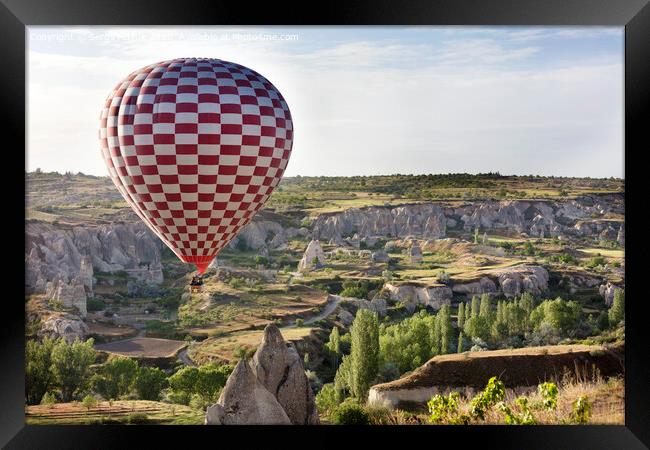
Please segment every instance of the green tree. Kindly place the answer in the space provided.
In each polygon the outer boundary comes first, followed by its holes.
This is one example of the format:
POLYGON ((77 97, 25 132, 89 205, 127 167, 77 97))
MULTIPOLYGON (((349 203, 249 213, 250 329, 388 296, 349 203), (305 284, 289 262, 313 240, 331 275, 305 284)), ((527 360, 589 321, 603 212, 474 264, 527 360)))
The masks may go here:
POLYGON ((616 289, 615 291, 613 303, 608 312, 609 321, 612 326, 616 325, 625 319, 625 295, 624 290, 620 289, 616 289))
POLYGON ((485 318, 489 321, 492 317, 492 311, 489 294, 485 293, 481 295, 480 302, 480 309, 479 314, 480 316, 485 318))
POLYGON ((464 326, 465 320, 465 304, 466 303, 462 302, 459 304, 457 316, 457 322, 459 330, 462 330, 464 326))
POLYGON ((26 342, 25 363, 25 383, 27 404, 38 404, 53 384, 54 380, 54 376, 51 369, 52 363, 52 351, 56 341, 46 337, 41 342, 34 340, 30 340, 26 342))
POLYGON ((156 367, 140 367, 135 380, 135 388, 139 399, 155 401, 159 400, 161 391, 168 386, 166 374, 160 369, 156 367))
POLYGON ((471 304, 471 317, 475 317, 479 315, 480 307, 480 301, 479 297, 475 295, 475 296, 472 297, 471 304))
POLYGON ((567 335, 572 334, 578 326, 582 318, 582 308, 576 301, 565 301, 559 297, 554 300, 546 300, 533 310, 530 319, 531 323, 536 330, 540 330, 543 324, 546 324, 563 335, 567 335))
POLYGON ((340 355, 341 355, 341 346, 340 333, 338 327, 334 326, 330 334, 328 343, 326 345, 332 356, 334 361, 333 361, 335 368, 338 364, 340 355))
POLYGON ((450 341, 452 330, 453 330, 451 322, 450 306, 446 304, 441 306, 441 308, 437 315, 437 320, 440 324, 440 354, 447 354, 449 351, 450 341))
POLYGON ((379 351, 379 327, 377 315, 376 313, 367 309, 359 309, 357 313, 351 329, 351 352, 350 356, 351 362, 350 372, 351 378, 350 388, 353 395, 358 399, 365 401, 369 388, 373 383, 378 373, 379 351))
POLYGON ((336 395, 336 400, 337 404, 343 401, 351 391, 351 356, 348 355, 343 356, 334 378, 334 387, 336 395))
POLYGON ((62 397, 64 402, 70 402, 74 396, 85 388, 88 382, 90 373, 90 367, 95 361, 96 353, 93 347, 94 340, 91 338, 84 342, 77 339, 71 344, 67 344, 63 339, 57 341, 52 350, 52 371, 57 384, 61 390, 62 397))
POLYGON ((120 356, 113 356, 105 363, 93 378, 93 384, 95 389, 106 399, 118 399, 126 395, 130 392, 138 373, 138 362, 131 358, 120 356))
POLYGON ((463 343, 464 335, 462 331, 459 333, 458 342, 457 353, 462 353, 463 351, 463 343))
POLYGON ((233 369, 232 365, 223 365, 208 364, 198 367, 184 367, 168 378, 169 385, 172 390, 174 399, 183 404, 189 404, 193 397, 198 397, 197 401, 203 405, 215 401, 233 369))
POLYGON ((175 400, 185 405, 189 404, 192 395, 195 391, 195 387, 197 383, 199 375, 198 367, 192 367, 188 366, 180 369, 168 378, 168 382, 171 389, 173 391, 175 400))
POLYGON ((534 298, 529 292, 523 292, 519 300, 519 307, 525 311, 524 327, 524 331, 530 330, 531 325, 529 319, 531 314, 535 307, 535 303, 534 298))

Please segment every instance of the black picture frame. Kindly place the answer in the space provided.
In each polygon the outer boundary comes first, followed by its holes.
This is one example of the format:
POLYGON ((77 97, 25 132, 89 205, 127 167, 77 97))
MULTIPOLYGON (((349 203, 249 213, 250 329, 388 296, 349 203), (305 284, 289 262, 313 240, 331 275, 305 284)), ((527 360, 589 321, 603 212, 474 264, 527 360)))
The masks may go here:
POLYGON ((12 272, 5 285, 12 288, 3 298, 0 347, 2 366, 0 373, 0 444, 9 448, 129 448, 136 445, 136 438, 146 439, 146 447, 167 446, 175 442, 183 446, 234 445, 239 441, 246 448, 282 443, 337 446, 345 444, 344 437, 362 445, 369 439, 400 445, 421 445, 414 439, 423 439, 426 445, 441 445, 448 439, 456 445, 472 440, 482 447, 514 448, 597 449, 646 448, 650 443, 650 356, 646 350, 650 341, 643 306, 642 258, 647 247, 644 237, 644 177, 643 152, 648 148, 647 123, 650 100, 650 9, 646 0, 415 0, 401 2, 384 0, 316 4, 309 2, 262 3, 185 0, 181 2, 166 0, 0 0, 0 52, 3 65, 0 75, 0 121, 4 135, 14 141, 3 140, 3 182, 5 186, 3 224, 5 243, 5 261, 12 272), (24 191, 25 160, 16 149, 25 148, 26 115, 25 64, 26 25, 228 25, 232 24, 273 25, 523 25, 625 26, 625 190, 633 192, 632 198, 626 194, 626 289, 627 293, 626 316, 625 426, 544 426, 522 427, 487 426, 461 427, 293 427, 235 427, 161 426, 137 427, 115 426, 24 426, 24 335, 25 317, 20 272, 10 254, 25 255, 17 236, 24 227, 24 203, 19 197, 24 191), (226 437, 235 440, 227 445, 226 437))

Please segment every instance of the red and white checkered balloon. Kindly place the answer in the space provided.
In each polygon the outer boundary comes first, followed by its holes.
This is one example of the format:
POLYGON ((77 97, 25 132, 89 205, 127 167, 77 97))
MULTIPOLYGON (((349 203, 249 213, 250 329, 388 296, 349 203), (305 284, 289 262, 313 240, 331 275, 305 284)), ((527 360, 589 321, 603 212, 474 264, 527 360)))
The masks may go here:
POLYGON ((280 92, 263 76, 241 65, 216 59, 194 58, 181 58, 149 65, 132 73, 118 84, 107 98, 100 119, 101 150, 111 178, 122 195, 140 217, 181 260, 195 264, 202 274, 219 252, 252 218, 264 204, 282 177, 292 149, 293 129, 290 111, 280 92))

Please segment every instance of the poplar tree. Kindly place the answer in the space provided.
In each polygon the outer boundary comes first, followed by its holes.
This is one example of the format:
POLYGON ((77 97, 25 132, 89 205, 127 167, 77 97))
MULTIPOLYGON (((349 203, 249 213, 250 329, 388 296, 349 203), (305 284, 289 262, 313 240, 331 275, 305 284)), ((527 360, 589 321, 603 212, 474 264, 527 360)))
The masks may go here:
POLYGON ((477 317, 479 314, 480 306, 480 302, 479 297, 475 295, 475 296, 472 297, 471 304, 471 313, 472 317, 477 317))
POLYGON ((444 354, 448 353, 449 349, 449 344, 452 327, 451 326, 451 322, 450 305, 443 305, 438 313, 437 318, 440 324, 440 353, 444 354))
POLYGON ((615 291, 613 303, 608 313, 610 325, 616 325, 625 319, 625 299, 624 290, 616 289, 615 291))
POLYGON ((459 304, 457 316, 457 322, 459 330, 462 330, 464 326, 465 322, 465 304, 466 303, 462 302, 459 304))
POLYGON ((484 318, 489 319, 491 315, 491 310, 490 299, 489 294, 485 293, 481 295, 480 304, 480 310, 479 315, 484 318))
POLYGON ((357 313, 351 329, 351 350, 350 357, 351 361, 350 372, 350 386, 353 396, 360 400, 365 402, 369 390, 376 378, 378 372, 379 358, 379 326, 377 314, 371 310, 365 309, 360 309, 357 313))

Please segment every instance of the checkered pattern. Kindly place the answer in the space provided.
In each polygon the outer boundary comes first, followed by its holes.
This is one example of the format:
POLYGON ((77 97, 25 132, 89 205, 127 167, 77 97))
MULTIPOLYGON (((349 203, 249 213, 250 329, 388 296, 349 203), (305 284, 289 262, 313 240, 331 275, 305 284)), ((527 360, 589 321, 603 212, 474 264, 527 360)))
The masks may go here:
POLYGON ((118 84, 108 97, 100 117, 100 137, 102 153, 112 179, 122 195, 140 217, 183 261, 196 264, 201 272, 228 242, 248 223, 269 197, 284 173, 292 149, 293 129, 289 108, 279 91, 261 75, 241 65, 215 59, 182 58, 150 65, 134 72, 118 84))

